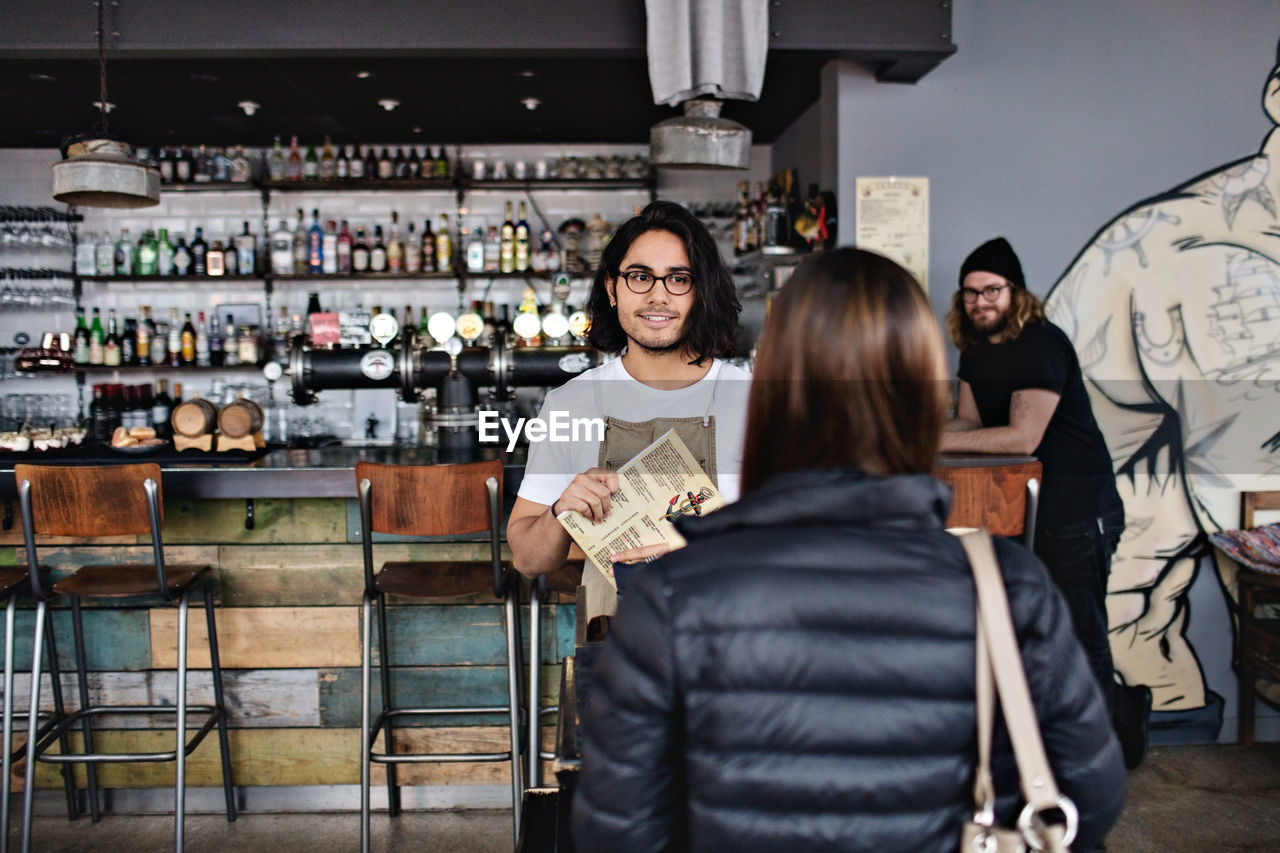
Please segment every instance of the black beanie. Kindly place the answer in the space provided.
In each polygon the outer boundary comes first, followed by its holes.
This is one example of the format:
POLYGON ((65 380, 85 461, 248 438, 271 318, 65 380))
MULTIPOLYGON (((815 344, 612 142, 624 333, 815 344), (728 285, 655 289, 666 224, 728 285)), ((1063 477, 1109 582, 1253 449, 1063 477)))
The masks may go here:
POLYGON ((1002 237, 997 237, 981 245, 968 256, 962 265, 959 276, 961 287, 966 276, 971 272, 980 271, 992 273, 1001 276, 1011 283, 1024 289, 1026 285, 1020 261, 1008 241, 1002 237))

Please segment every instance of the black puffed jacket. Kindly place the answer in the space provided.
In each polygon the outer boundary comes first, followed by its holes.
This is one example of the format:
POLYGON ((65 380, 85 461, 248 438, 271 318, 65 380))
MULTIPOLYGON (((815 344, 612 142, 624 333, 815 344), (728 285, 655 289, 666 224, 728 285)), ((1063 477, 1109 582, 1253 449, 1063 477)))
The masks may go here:
MULTIPOLYGON (((925 475, 873 478, 846 469, 786 473, 708 517, 680 523, 690 545, 642 569, 622 598, 609 636, 593 670, 593 694, 583 715, 582 768, 573 807, 573 835, 579 851, 786 851, 955 851, 962 822, 972 815, 971 788, 976 758, 974 691, 975 590, 962 545, 942 527, 951 499, 946 486, 925 475)), ((1039 561, 1015 543, 997 540, 997 552, 1045 746, 1059 786, 1078 806, 1082 821, 1076 850, 1098 845, 1122 808, 1126 773, 1101 695, 1072 632, 1068 611, 1039 561)), ((1016 767, 1001 726, 993 759, 1002 818, 1012 821, 1018 808, 1016 767)))

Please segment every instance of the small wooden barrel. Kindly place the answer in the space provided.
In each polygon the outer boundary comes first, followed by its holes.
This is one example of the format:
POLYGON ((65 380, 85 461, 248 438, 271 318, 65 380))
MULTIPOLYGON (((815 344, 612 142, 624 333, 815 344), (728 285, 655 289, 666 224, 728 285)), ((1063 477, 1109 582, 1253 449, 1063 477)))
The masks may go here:
POLYGON ((264 418, 262 409, 257 403, 250 399, 242 397, 223 407, 217 418, 218 427, 223 435, 233 438, 240 438, 254 435, 262 430, 264 418))
POLYGON ((194 398, 182 402, 175 407, 171 415, 171 426, 176 434, 193 438, 214 433, 218 419, 218 410, 215 404, 203 398, 194 398))

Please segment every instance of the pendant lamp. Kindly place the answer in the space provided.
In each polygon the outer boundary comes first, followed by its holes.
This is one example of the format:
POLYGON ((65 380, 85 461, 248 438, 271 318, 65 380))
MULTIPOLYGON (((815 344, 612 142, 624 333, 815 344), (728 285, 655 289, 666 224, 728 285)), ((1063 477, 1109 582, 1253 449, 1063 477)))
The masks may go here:
POLYGON ((160 177, 157 169, 139 162, 131 156, 131 146, 109 133, 105 44, 105 0, 97 0, 98 14, 98 50, 100 89, 98 105, 100 116, 98 125, 88 132, 63 138, 63 160, 53 165, 53 198, 60 202, 80 207, 123 208, 138 208, 158 205, 160 195, 160 177))

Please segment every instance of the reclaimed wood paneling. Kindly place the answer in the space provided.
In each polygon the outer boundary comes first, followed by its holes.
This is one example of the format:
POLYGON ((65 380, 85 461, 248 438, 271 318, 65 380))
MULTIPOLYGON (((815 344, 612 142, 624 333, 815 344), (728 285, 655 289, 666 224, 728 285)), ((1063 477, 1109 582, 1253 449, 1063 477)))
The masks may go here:
MULTIPOLYGON (((258 669, 265 668, 359 666, 359 609, 350 607, 280 608, 217 608, 216 617, 221 664, 227 668, 258 669)), ((156 639, 151 648, 151 658, 159 669, 176 667, 177 609, 149 611, 151 635, 156 639)), ((209 667, 204 609, 192 607, 189 613, 189 642, 188 665, 197 668, 209 667)))
POLYGON ((344 499, 311 498, 295 500, 277 499, 259 499, 254 502, 255 521, 254 530, 245 530, 246 501, 237 499, 190 501, 166 501, 163 534, 166 543, 318 543, 346 541, 346 512, 344 499))
MULTIPOLYGON (((444 667, 394 667, 392 671, 392 689, 397 704, 430 707, 454 707, 468 705, 506 706, 507 698, 507 679, 505 666, 444 667)), ((335 727, 358 726, 360 721, 361 669, 323 669, 319 676, 320 712, 323 725, 335 727)), ((498 723, 502 718, 496 715, 466 717, 449 715, 437 717, 431 724, 426 717, 411 721, 410 725, 467 726, 498 723)), ((374 711, 382 706, 380 681, 375 669, 371 679, 374 711)))

